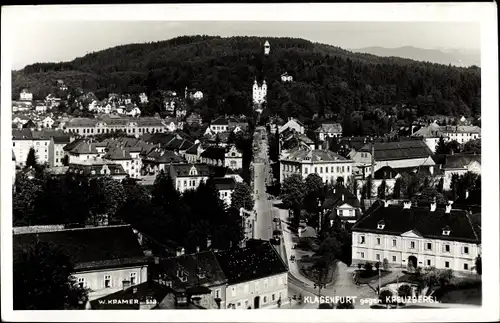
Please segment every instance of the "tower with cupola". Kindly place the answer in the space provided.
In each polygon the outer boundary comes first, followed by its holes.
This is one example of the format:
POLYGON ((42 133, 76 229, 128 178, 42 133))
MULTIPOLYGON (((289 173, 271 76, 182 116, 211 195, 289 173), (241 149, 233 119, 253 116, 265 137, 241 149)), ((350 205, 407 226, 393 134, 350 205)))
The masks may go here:
POLYGON ((265 79, 261 85, 258 84, 257 80, 254 81, 254 82, 252 94, 253 94, 253 103, 255 104, 259 104, 259 105, 266 101, 267 93, 267 85, 265 79))

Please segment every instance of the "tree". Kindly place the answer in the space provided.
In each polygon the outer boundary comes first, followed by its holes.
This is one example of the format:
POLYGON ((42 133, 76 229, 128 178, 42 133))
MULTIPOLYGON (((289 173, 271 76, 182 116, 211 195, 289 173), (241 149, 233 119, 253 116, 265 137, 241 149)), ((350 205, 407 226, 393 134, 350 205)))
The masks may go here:
POLYGON ((408 297, 412 296, 412 290, 410 286, 411 285, 406 284, 402 284, 398 289, 398 296, 405 298, 408 297))
POLYGON ((36 200, 41 191, 41 185, 40 181, 32 177, 29 172, 22 171, 16 174, 13 196, 13 226, 23 226, 36 224, 36 200))
POLYGON ((480 155, 481 153, 481 140, 470 140, 464 144, 462 152, 465 153, 477 154, 480 155))
POLYGON ((109 176, 99 176, 90 180, 91 200, 90 199, 91 207, 91 221, 96 225, 102 218, 106 219, 110 222, 116 221, 115 215, 125 201, 126 197, 123 185, 119 181, 115 180, 109 176))
POLYGON ((378 191, 378 198, 381 199, 386 199, 388 191, 387 183, 386 182, 384 178, 381 183, 377 189, 378 191))
POLYGON ((253 210, 254 205, 254 201, 252 195, 250 187, 245 183, 237 183, 231 196, 231 206, 238 210, 242 207, 248 210, 253 210))
POLYGON ((324 195, 324 185, 322 180, 320 176, 315 173, 311 173, 306 177, 305 182, 305 186, 306 190, 304 198, 304 206, 307 211, 311 213, 319 213, 318 205, 318 201, 322 199, 324 195))
POLYGON ((336 309, 353 309, 355 308, 353 302, 347 301, 340 301, 342 302, 338 302, 336 306, 336 309))
POLYGON ((402 181, 404 181, 400 177, 396 179, 393 190, 393 196, 395 199, 399 199, 401 197, 402 181))
POLYGON ((443 138, 444 137, 440 137, 436 146, 435 153, 436 155, 443 154, 448 154, 449 152, 448 148, 443 138))
POLYGON ((442 194, 437 191, 436 189, 430 188, 424 188, 420 194, 416 196, 412 199, 412 202, 416 202, 418 206, 427 206, 431 204, 432 202, 436 201, 436 203, 442 205, 447 203, 447 201, 442 194))
POLYGON ((69 164, 69 156, 67 155, 65 155, 62 160, 62 164, 65 166, 68 166, 69 164))
POLYGON ((393 299, 392 301, 393 294, 391 291, 386 289, 386 290, 381 291, 379 295, 380 302, 385 305, 388 309, 390 305, 393 304, 393 299))
POLYGON ((383 263, 383 267, 384 271, 388 271, 389 267, 389 263, 387 258, 384 258, 383 263))
POLYGON ((436 187, 437 192, 441 194, 443 194, 444 190, 444 179, 445 178, 441 177, 436 187))
POLYGON ((301 176, 297 174, 294 174, 284 179, 281 188, 281 197, 282 201, 287 208, 294 210, 301 207, 305 196, 306 190, 305 184, 301 176))
POLYGON ((26 168, 31 168, 29 167, 36 168, 37 166, 37 156, 36 156, 34 148, 33 147, 29 149, 28 155, 26 161, 26 168))
POLYGON ((479 255, 476 257, 475 264, 476 271, 478 275, 482 275, 482 260, 480 255, 479 255))
POLYGON ((368 179, 363 187, 363 198, 371 199, 371 198, 373 195, 373 184, 371 179, 368 179))
POLYGON ((13 287, 14 295, 13 300, 14 306, 14 310, 52 310, 75 309, 83 309, 88 297, 88 291, 83 287, 77 285, 75 279, 72 275, 74 271, 74 266, 71 262, 69 257, 65 254, 56 246, 48 243, 39 242, 27 251, 18 252, 14 253, 13 287))

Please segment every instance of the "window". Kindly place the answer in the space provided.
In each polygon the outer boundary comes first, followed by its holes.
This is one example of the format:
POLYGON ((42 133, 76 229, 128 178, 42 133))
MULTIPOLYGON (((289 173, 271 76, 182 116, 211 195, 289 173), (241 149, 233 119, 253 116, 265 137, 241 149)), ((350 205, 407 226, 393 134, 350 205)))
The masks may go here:
POLYGON ((427 266, 431 266, 431 260, 428 259, 427 262, 427 266))
POLYGON ((231 293, 232 297, 235 297, 236 295, 236 288, 234 287, 231 288, 231 293))
POLYGON ((415 243, 416 242, 412 241, 410 243, 410 248, 413 249, 415 248, 415 243))
POLYGON ((307 174, 308 174, 308 169, 306 166, 304 169, 304 173, 307 174))
POLYGON ((446 244, 448 245, 445 245, 445 252, 450 252, 450 245, 446 244))
POLYGON ((187 186, 187 181, 185 179, 183 183, 184 183, 184 186, 187 186))
POLYGON ((397 260, 396 256, 392 256, 392 261, 394 262, 398 261, 397 260))
POLYGON ((263 303, 266 304, 267 302, 267 296, 264 296, 263 299, 263 303))
POLYGON ((275 301, 275 294, 272 294, 271 298, 272 296, 272 301, 275 301))
POLYGON ((449 268, 449 263, 447 260, 445 263, 445 268, 449 268))
POLYGON ((328 167, 325 167, 325 173, 328 173, 328 167))
POLYGON ((81 277, 79 278, 78 279, 78 283, 79 287, 83 289, 84 288, 86 284, 85 282, 85 278, 81 277))
POLYGON ((463 250, 464 254, 469 254, 469 247, 468 246, 464 246, 464 252, 463 250))
POLYGON ((220 298, 220 290, 218 289, 216 290, 215 291, 215 298, 220 298))
POLYGON ((349 166, 347 166, 347 172, 351 171, 349 170, 349 166))
POLYGON ((321 166, 320 168, 320 173, 324 172, 323 171, 323 168, 321 166))
POLYGON ((130 279, 131 285, 135 285, 137 282, 137 273, 133 272, 134 273, 130 273, 130 279))
POLYGON ((317 167, 314 167, 314 172, 317 173, 317 167))
POLYGON ((104 287, 106 288, 110 288, 111 286, 111 275, 105 275, 104 278, 104 287))
POLYGON ((237 302, 237 306, 240 307, 241 306, 241 302, 237 302))
POLYGON ((380 238, 376 238, 376 242, 378 242, 375 244, 380 245, 381 239, 380 238))
POLYGON ((426 243, 426 249, 428 250, 432 250, 432 243, 426 243))
POLYGON ((464 270, 468 270, 468 264, 466 263, 464 263, 464 270))
POLYGON ((364 258, 364 252, 360 252, 360 256, 363 260, 364 258))
POLYGON ((380 261, 380 254, 376 254, 376 260, 379 261, 380 261))
POLYGON ((359 244, 360 242, 360 244, 364 244, 365 242, 365 236, 360 236, 359 244))
POLYGON ((334 167, 332 165, 331 169, 331 173, 335 172, 334 171, 334 167))

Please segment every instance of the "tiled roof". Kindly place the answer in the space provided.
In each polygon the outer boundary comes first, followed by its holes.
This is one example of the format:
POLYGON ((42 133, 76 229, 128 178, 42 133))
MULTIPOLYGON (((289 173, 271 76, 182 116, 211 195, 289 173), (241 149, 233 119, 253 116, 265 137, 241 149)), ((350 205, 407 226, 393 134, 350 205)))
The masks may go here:
POLYGON ((192 168, 193 167, 195 167, 197 171, 197 175, 195 176, 201 176, 208 177, 210 174, 210 169, 208 165, 206 164, 174 164, 176 165, 171 165, 171 168, 174 173, 177 177, 189 177, 194 175, 189 175, 192 168))
POLYGON ((236 183, 236 181, 231 177, 219 177, 213 179, 217 190, 234 190, 236 183))
POLYGON ((78 139, 77 139, 64 146, 63 149, 64 151, 68 151, 68 152, 75 148, 76 146, 85 140, 84 138, 80 138, 78 139))
POLYGON ((216 256, 221 268, 228 280, 229 285, 258 279, 275 275, 286 273, 288 269, 284 262, 269 242, 266 241, 262 243, 257 243, 250 245, 245 248, 229 250, 216 253, 216 256))
POLYGON ((15 140, 31 140, 33 139, 33 135, 31 130, 29 129, 12 129, 12 139, 15 140))
POLYGON ((193 145, 193 143, 184 139, 177 139, 177 138, 172 140, 164 146, 166 147, 164 148, 171 150, 183 150, 187 149, 193 145))
MULTIPOLYGON (((432 156, 433 154, 429 148, 423 141, 417 140, 410 140, 412 141, 389 142, 377 143, 373 144, 375 153, 375 160, 378 161, 392 160, 405 159, 422 158, 432 156)), ((366 144, 358 151, 363 152, 371 152, 371 144, 366 144)))
POLYGON ((346 203, 356 208, 360 208, 360 203, 357 198, 354 194, 344 187, 336 187, 335 189, 327 192, 326 195, 325 200, 322 207, 324 209, 332 209, 336 207, 340 206, 346 203))
POLYGON ((385 208, 382 202, 381 204, 366 213, 362 219, 353 226, 352 231, 370 232, 374 233, 394 235, 400 235, 411 230, 416 231, 425 238, 480 243, 480 242, 473 227, 470 222, 466 212, 462 210, 453 210, 449 213, 445 213, 444 209, 438 208, 432 213, 428 207, 413 207, 404 210, 402 205, 389 205, 385 208), (451 231, 449 236, 442 235, 442 229, 448 227, 451 231), (385 228, 381 230, 377 229, 378 225, 382 220, 385 224, 385 228))
POLYGON ((306 150, 295 148, 290 151, 288 155, 281 160, 293 161, 320 162, 351 162, 345 158, 329 150, 306 150))
POLYGON ((72 118, 66 123, 66 127, 95 127, 95 126, 99 121, 98 119, 82 118, 72 118))
POLYGON ((224 160, 225 154, 225 148, 219 147, 211 146, 202 152, 200 156, 203 158, 206 158, 218 160, 224 160))
POLYGON ((320 131, 328 133, 342 133, 342 128, 341 124, 332 122, 326 122, 322 123, 320 128, 319 129, 320 131))
POLYGON ((92 161, 92 163, 84 164, 86 163, 74 164, 70 164, 67 171, 68 173, 72 173, 88 175, 109 175, 114 176, 127 175, 122 166, 123 165, 106 162, 98 162, 92 161), (91 172, 95 172, 94 174, 91 172))
POLYGON ((90 141, 88 140, 84 140, 79 142, 69 151, 69 152, 73 154, 98 154, 96 149, 96 145, 90 141))
POLYGON ((229 123, 229 121, 225 118, 221 116, 219 116, 219 117, 212 121, 211 124, 212 125, 228 125, 229 123))
POLYGON ((443 136, 444 138, 444 134, 441 130, 441 128, 437 123, 433 123, 428 126, 420 128, 419 130, 415 132, 412 136, 416 137, 431 138, 438 138, 443 136))
POLYGON ((450 133, 473 133, 480 134, 481 132, 481 128, 477 126, 443 126, 439 129, 443 132, 450 133))
POLYGON ((160 259, 159 264, 151 267, 151 277, 158 277, 158 274, 165 274, 172 282, 172 288, 175 290, 185 290, 197 286, 205 286, 205 287, 222 285, 226 283, 227 279, 219 264, 215 255, 212 251, 205 251, 197 253, 181 255, 183 256, 160 259), (185 276, 187 280, 183 282, 178 275, 178 270, 181 277, 185 276), (203 275, 198 276, 198 272, 203 275))
POLYGON ((14 253, 19 253, 34 245, 37 241, 54 243, 62 249, 70 258, 75 265, 75 271, 88 270, 145 264, 145 258, 137 239, 131 227, 127 225, 125 226, 114 226, 74 229, 39 233, 15 234, 13 243, 14 247, 14 253))
POLYGON ((145 160, 152 161, 162 164, 179 163, 185 163, 184 159, 180 156, 171 151, 166 150, 159 148, 155 148, 149 152, 145 157, 145 160))
POLYGON ((119 147, 113 147, 108 151, 104 157, 105 159, 116 160, 128 160, 132 159, 130 153, 127 149, 119 147))
POLYGON ((184 152, 187 154, 192 154, 196 155, 198 151, 198 147, 200 146, 200 143, 198 143, 193 145, 184 152))
POLYGON ((71 142, 71 138, 68 136, 54 136, 53 139, 54 143, 57 144, 67 144, 71 142))
POLYGON ((134 121, 136 121, 139 127, 151 126, 152 127, 164 127, 164 126, 161 120, 153 117, 141 117, 143 118, 134 119, 134 121))
POLYGON ((442 167, 445 169, 462 169, 466 168, 466 166, 475 161, 479 163, 481 163, 481 155, 465 154, 456 154, 454 155, 446 155, 444 164, 442 167))

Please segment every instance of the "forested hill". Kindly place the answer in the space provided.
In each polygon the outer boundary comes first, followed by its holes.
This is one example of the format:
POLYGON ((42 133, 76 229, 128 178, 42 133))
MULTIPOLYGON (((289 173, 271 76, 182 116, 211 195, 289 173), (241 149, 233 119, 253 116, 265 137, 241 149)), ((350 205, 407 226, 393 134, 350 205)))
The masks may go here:
POLYGON ((71 88, 80 87, 86 91, 92 91, 101 99, 110 92, 127 93, 145 92, 151 95, 156 90, 173 90, 183 94, 185 87, 201 89, 207 96, 204 104, 215 113, 247 113, 251 106, 251 88, 256 77, 259 81, 265 78, 269 87, 267 113, 287 116, 300 116, 307 119, 316 113, 330 113, 342 116, 353 111, 365 110, 372 106, 405 104, 416 108, 417 114, 471 115, 480 113, 480 67, 461 68, 413 61, 408 59, 380 57, 368 54, 354 53, 329 45, 313 43, 302 39, 284 38, 186 36, 164 41, 120 46, 87 55, 69 62, 33 64, 13 73, 13 93, 15 99, 22 88, 26 87, 40 99, 52 91, 55 83, 60 78, 71 88), (294 77, 294 83, 281 83, 280 75, 285 72, 294 77), (263 45, 266 39, 271 43, 271 52, 269 56, 263 55, 263 45))

